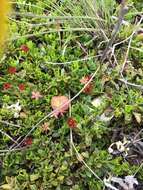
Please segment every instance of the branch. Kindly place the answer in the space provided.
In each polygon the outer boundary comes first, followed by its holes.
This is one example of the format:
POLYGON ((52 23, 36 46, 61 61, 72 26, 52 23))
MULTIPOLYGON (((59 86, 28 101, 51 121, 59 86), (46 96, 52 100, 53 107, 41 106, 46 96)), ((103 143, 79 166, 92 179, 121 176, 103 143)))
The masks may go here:
POLYGON ((111 48, 114 41, 119 30, 121 25, 124 20, 124 17, 128 10, 128 7, 126 5, 126 0, 123 0, 121 4, 120 13, 119 12, 118 20, 115 26, 114 27, 113 31, 112 32, 110 41, 108 43, 106 48, 103 53, 102 60, 101 60, 102 62, 106 59, 107 55, 111 48))
POLYGON ((126 84, 127 85, 134 87, 137 89, 141 90, 143 93, 143 85, 139 85, 132 83, 129 82, 123 79, 117 79, 120 81, 126 84))

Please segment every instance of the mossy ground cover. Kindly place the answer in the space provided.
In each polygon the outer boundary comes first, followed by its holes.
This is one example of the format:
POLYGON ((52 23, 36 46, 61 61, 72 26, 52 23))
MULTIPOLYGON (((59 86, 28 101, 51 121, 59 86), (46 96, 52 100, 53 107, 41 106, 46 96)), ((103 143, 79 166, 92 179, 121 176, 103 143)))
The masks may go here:
MULTIPOLYGON (((143 8, 142 1, 129 1, 127 5, 128 9, 123 22, 112 45, 112 51, 102 60, 103 53, 106 48, 109 41, 112 37, 112 32, 117 22, 120 6, 116 1, 97 1, 97 7, 95 9, 90 5, 94 5, 94 1, 46 1, 35 1, 29 0, 24 3, 20 0, 13 3, 13 11, 10 17, 10 34, 7 43, 7 47, 1 61, 0 80, 0 175, 0 189, 25 190, 103 190, 105 180, 114 176, 122 178, 134 175, 139 184, 134 189, 143 189, 143 171, 142 167, 143 153, 142 129, 143 125, 143 30, 142 14, 143 8), (53 117, 47 117, 52 110, 51 99, 56 96, 65 96, 74 100, 70 102, 69 109, 57 118, 53 117), (94 74, 93 81, 78 94, 78 93, 84 86, 83 79, 89 81, 94 74), (69 117, 73 119, 75 123, 71 128, 72 123, 66 122, 69 117), (94 14, 98 12, 98 16, 94 14)), ((122 189, 118 184, 112 183, 116 188, 122 189)), ((111 188, 105 187, 106 190, 111 188)))

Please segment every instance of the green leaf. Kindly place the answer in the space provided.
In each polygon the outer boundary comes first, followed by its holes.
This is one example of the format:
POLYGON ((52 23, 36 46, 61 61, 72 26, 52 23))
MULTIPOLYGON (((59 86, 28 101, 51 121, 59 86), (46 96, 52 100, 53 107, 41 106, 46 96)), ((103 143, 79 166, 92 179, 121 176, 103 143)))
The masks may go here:
POLYGON ((30 175, 30 181, 33 181, 31 182, 35 181, 40 177, 39 174, 34 174, 30 175))
POLYGON ((12 188, 9 184, 5 184, 1 186, 0 187, 4 190, 12 190, 12 188))

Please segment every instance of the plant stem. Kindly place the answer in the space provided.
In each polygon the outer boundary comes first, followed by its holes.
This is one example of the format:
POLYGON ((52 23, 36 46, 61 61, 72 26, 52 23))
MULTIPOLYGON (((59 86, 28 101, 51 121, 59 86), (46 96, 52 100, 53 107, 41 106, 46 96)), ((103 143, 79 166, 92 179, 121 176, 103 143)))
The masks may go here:
POLYGON ((111 38, 108 43, 106 48, 103 53, 103 55, 101 61, 101 62, 105 62, 103 61, 106 59, 107 55, 109 52, 115 39, 117 34, 124 19, 124 17, 128 10, 128 7, 126 5, 126 0, 123 0, 121 4, 120 12, 118 18, 116 25, 115 25, 111 35, 111 38))

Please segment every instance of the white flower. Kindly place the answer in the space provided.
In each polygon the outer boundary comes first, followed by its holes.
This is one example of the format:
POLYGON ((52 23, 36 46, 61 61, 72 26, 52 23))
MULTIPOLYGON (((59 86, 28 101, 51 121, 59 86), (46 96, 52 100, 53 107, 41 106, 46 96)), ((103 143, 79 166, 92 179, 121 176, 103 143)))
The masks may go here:
POLYGON ((7 109, 15 109, 17 111, 21 111, 21 107, 18 99, 17 103, 13 104, 9 106, 7 106, 7 109))
POLYGON ((128 183, 129 189, 134 189, 134 184, 138 185, 138 183, 137 179, 133 176, 125 176, 125 180, 124 180, 126 183, 127 185, 128 183))
POLYGON ((19 113, 18 112, 14 112, 14 118, 18 118, 19 117, 19 113))
POLYGON ((138 182, 136 178, 133 177, 135 176, 125 176, 124 178, 116 177, 111 177, 111 175, 108 179, 104 178, 104 182, 105 186, 113 190, 118 190, 113 184, 115 183, 116 183, 121 187, 122 187, 123 190, 135 190, 134 188, 134 184, 138 185, 138 182), (113 183, 112 185, 112 181, 113 183))
POLYGON ((112 144, 111 144, 108 149, 108 151, 111 155, 114 151, 113 148, 110 148, 114 145, 112 144))
POLYGON ((97 108, 100 107, 100 106, 102 102, 102 97, 98 97, 94 99, 93 99, 91 103, 92 103, 93 106, 97 108))
POLYGON ((109 153, 113 153, 114 151, 115 150, 111 147, 116 146, 116 149, 121 153, 125 151, 125 147, 123 143, 120 141, 113 143, 109 146, 108 151, 109 153))
POLYGON ((104 178, 104 183, 105 187, 107 187, 111 189, 112 190, 119 190, 111 184, 110 179, 108 179, 104 178))
POLYGON ((115 115, 109 116, 111 117, 105 115, 107 114, 104 113, 100 115, 99 119, 104 122, 109 122, 114 116, 115 115))
POLYGON ((9 106, 10 105, 6 105, 2 106, 9 110, 11 110, 14 115, 14 118, 18 118, 19 116, 19 112, 20 112, 22 108, 20 104, 19 99, 16 103, 9 106))
MULTIPOLYGON (((111 181, 117 183, 125 190, 131 190, 127 187, 129 186, 124 182, 124 179, 117 177, 113 177, 112 176, 111 181)), ((132 188, 132 190, 133 190, 133 189, 132 188)))
POLYGON ((119 141, 113 143, 109 146, 108 151, 111 155, 112 154, 119 152, 117 153, 125 153, 125 155, 128 155, 129 148, 128 145, 130 144, 130 140, 129 142, 124 136, 123 142, 119 141))

